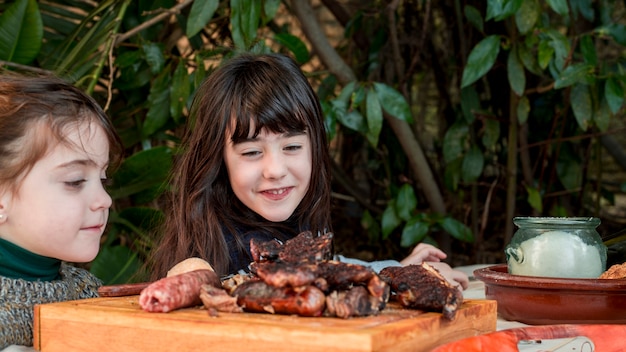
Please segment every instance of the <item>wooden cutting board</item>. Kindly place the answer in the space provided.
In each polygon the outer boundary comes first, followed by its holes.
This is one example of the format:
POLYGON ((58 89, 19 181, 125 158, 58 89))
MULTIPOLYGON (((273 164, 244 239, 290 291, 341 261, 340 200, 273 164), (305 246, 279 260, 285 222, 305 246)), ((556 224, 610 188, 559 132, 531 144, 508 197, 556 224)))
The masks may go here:
POLYGON ((495 331, 497 315, 496 300, 467 300, 458 311, 454 321, 448 321, 439 313, 403 309, 391 303, 377 316, 344 319, 323 317, 315 318, 254 313, 221 313, 216 317, 209 316, 208 311, 200 307, 179 310, 167 313, 151 313, 143 311, 138 305, 138 296, 99 298, 39 305, 35 307, 34 336, 34 348, 43 352, 96 351, 154 352, 159 351, 316 351, 428 351, 437 346, 464 338, 495 331))

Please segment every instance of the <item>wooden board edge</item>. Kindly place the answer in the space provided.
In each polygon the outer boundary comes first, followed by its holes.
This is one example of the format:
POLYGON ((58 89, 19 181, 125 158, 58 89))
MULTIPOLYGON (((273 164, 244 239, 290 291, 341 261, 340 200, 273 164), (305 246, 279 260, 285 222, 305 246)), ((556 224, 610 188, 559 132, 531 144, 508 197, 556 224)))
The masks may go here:
POLYGON ((36 305, 34 306, 33 323, 33 348, 38 351, 41 351, 40 336, 39 332, 40 330, 40 309, 41 309, 40 305, 36 305))

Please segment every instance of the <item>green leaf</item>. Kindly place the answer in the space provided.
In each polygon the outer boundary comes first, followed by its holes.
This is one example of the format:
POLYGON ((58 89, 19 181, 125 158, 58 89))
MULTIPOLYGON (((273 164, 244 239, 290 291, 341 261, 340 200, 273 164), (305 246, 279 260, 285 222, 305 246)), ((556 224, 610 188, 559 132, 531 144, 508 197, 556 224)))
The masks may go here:
POLYGON ((464 14, 470 24, 474 26, 479 32, 483 33, 484 31, 483 19, 481 14, 479 10, 475 7, 470 5, 465 5, 464 8, 464 14))
POLYGON ((552 48, 554 48, 554 62, 557 69, 559 70, 563 69, 568 57, 570 49, 570 43, 568 38, 564 34, 554 29, 546 30, 546 34, 551 38, 549 43, 552 48))
POLYGON ((490 35, 479 42, 472 50, 469 55, 467 65, 464 69, 462 78, 461 89, 475 82, 487 73, 494 64, 500 49, 500 37, 497 35, 490 35))
POLYGON ((184 109, 186 108, 187 102, 191 93, 191 83, 189 80, 189 75, 184 61, 180 60, 178 64, 173 77, 170 92, 170 114, 175 121, 179 123, 184 109))
POLYGON ((366 99, 366 113, 368 129, 366 136, 369 142, 373 147, 377 146, 380 133, 382 129, 383 121, 383 114, 382 109, 377 93, 374 89, 368 89, 366 99))
POLYGON ((395 200, 392 199, 387 206, 384 211, 382 215, 381 224, 382 229, 383 239, 387 239, 390 234, 402 223, 402 219, 399 218, 396 212, 395 207, 395 200))
POLYGON ((5 9, 0 18, 0 60, 11 61, 20 64, 28 65, 36 58, 41 48, 43 35, 43 23, 36 0, 18 0, 5 9))
POLYGON ((144 138, 148 138, 154 133, 166 124, 170 116, 170 80, 169 72, 164 70, 159 75, 152 83, 148 99, 149 106, 145 121, 142 130, 142 135, 144 138))
POLYGON ((165 62, 165 58, 163 54, 163 50, 161 45, 156 43, 149 43, 142 45, 142 48, 146 61, 150 67, 153 74, 158 74, 162 72, 165 62))
POLYGON ((597 55, 592 36, 590 35, 583 35, 580 40, 580 47, 585 63, 591 66, 597 66, 597 55))
POLYGON ((399 217, 407 222, 412 216, 412 214, 415 209, 417 205, 417 199, 414 192, 413 188, 408 184, 403 184, 400 189, 398 194, 396 198, 396 210, 399 217))
POLYGON ((594 22, 594 11, 591 0, 570 0, 570 5, 572 10, 573 18, 576 19, 579 12, 587 21, 594 22))
POLYGON ((606 132, 609 126, 611 114, 610 109, 606 101, 607 100, 602 100, 593 115, 593 119, 595 124, 601 132, 606 132))
POLYGON ((310 55, 308 49, 303 41, 298 37, 288 33, 277 33, 274 38, 276 42, 277 42, 284 46, 293 53, 296 61, 300 64, 308 62, 310 58, 310 55))
POLYGON ((127 247, 118 245, 119 246, 103 247, 97 256, 91 264, 90 272, 103 281, 105 285, 120 284, 129 282, 133 275, 138 272, 142 265, 137 256, 137 254, 127 247))
POLYGON ((358 110, 352 110, 348 112, 344 110, 336 110, 336 116, 337 120, 343 125, 355 131, 365 133, 367 130, 367 126, 365 118, 361 114, 358 110))
POLYGON ((604 89, 605 95, 605 99, 612 113, 615 114, 621 109, 624 99, 624 91, 622 86, 619 81, 611 77, 606 80, 604 89))
POLYGON ((587 83, 591 73, 593 69, 593 67, 583 63, 579 63, 569 66, 564 70, 563 70, 558 78, 555 82, 554 87, 555 89, 559 89, 570 86, 577 83, 587 83))
POLYGON ((275 16, 281 3, 281 0, 263 0, 264 6, 263 10, 264 14, 264 22, 266 23, 273 19, 275 16))
POLYGON ((456 122, 447 130, 444 136, 443 147, 444 162, 449 163, 456 159, 460 158, 463 154, 465 150, 465 144, 469 135, 469 130, 468 125, 464 123, 456 122))
POLYGON ((592 101, 588 85, 584 84, 576 84, 571 88, 570 98, 572 110, 578 124, 581 129, 585 131, 589 128, 592 118, 593 114, 592 101))
POLYGON ((475 86, 469 86, 461 89, 461 106, 464 118, 467 123, 470 124, 475 120, 475 113, 480 110, 480 100, 477 92, 475 86))
POLYGON ((172 153, 170 148, 160 146, 138 152, 125 159, 123 163, 113 176, 113 186, 108 189, 111 196, 114 200, 143 193, 142 197, 152 201, 154 197, 163 189, 172 165, 172 153))
POLYGON ((567 16, 569 11, 568 7, 567 0, 546 0, 546 1, 553 10, 558 14, 562 16, 567 16))
POLYGON ((462 177, 463 181, 468 182, 475 182, 482 173, 484 166, 484 157, 480 149, 474 144, 464 156, 462 166, 462 177))
POLYGON ((556 168, 558 177, 562 184, 565 189, 571 191, 580 189, 582 182, 582 178, 583 172, 581 163, 577 160, 570 156, 565 156, 561 155, 557 163, 556 168))
POLYGON ((487 0, 487 13, 486 20, 495 19, 495 21, 500 21, 509 17, 516 13, 520 7, 523 0, 487 0))
POLYGON ((498 120, 494 119, 486 119, 485 121, 483 134, 482 141, 483 145, 487 148, 491 148, 495 147, 499 139, 500 135, 500 124, 498 120))
POLYGON ((430 228, 429 222, 422 221, 419 217, 414 217, 409 220, 405 225, 402 232, 400 245, 403 247, 410 247, 418 243, 422 242, 428 233, 430 228))
POLYGON ((519 59, 517 53, 517 45, 514 45, 508 56, 507 65, 507 72, 509 83, 511 88, 518 96, 522 96, 525 90, 526 80, 525 73, 523 65, 519 59))
POLYGON ((439 223, 445 231, 449 233, 452 237, 465 242, 474 242, 474 236, 471 230, 467 226, 455 219, 450 217, 446 217, 439 223))
POLYGON ((618 23, 612 23, 606 27, 606 31, 607 30, 609 35, 619 44, 623 46, 626 46, 626 25, 618 23))
POLYGON ((541 12, 541 8, 537 0, 524 0, 515 15, 515 20, 518 30, 522 34, 527 34, 535 25, 540 16, 541 12))
POLYGON ((555 50, 550 44, 549 40, 542 39, 538 46, 538 64, 541 69, 545 69, 548 65, 552 59, 555 50))
POLYGON ((524 97, 521 97, 518 103, 517 110, 517 116, 518 122, 519 124, 523 124, 527 121, 530 110, 530 104, 528 99, 526 96, 522 96, 524 97))
POLYGON ((543 209, 541 195, 538 189, 531 187, 527 186, 526 189, 528 195, 527 196, 527 201, 531 207, 541 213, 543 209))
POLYGON ((453 191, 457 191, 458 187, 461 177, 461 172, 462 158, 460 157, 449 162, 445 166, 444 179, 444 183, 448 189, 453 191))
POLYGON ((219 0, 194 0, 192 4, 187 22, 186 31, 186 36, 190 38, 200 32, 212 18, 219 5, 219 0))
POLYGON ((251 47, 256 37, 256 32, 260 24, 261 16, 261 8, 262 2, 257 0, 231 0, 231 31, 233 40, 237 49, 245 50, 251 47))
POLYGON ((410 124, 413 122, 410 107, 404 96, 399 92, 393 88, 383 83, 378 82, 374 82, 373 85, 381 105, 384 110, 391 115, 410 124))

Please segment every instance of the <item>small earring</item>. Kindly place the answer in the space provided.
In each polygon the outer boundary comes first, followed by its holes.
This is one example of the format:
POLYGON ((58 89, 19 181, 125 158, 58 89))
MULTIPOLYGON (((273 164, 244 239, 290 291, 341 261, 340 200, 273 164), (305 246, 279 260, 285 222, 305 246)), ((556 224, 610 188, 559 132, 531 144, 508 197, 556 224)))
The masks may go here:
POLYGON ((1 221, 4 217, 4 214, 0 214, 0 219, 1 221))

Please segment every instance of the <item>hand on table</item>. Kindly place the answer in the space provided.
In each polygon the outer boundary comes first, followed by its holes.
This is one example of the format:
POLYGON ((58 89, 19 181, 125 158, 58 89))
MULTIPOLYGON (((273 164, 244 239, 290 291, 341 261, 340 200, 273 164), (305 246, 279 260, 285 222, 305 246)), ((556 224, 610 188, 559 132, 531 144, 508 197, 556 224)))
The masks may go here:
POLYGON ((462 290, 466 289, 469 285, 469 279, 467 275, 460 271, 452 269, 448 264, 440 261, 448 257, 445 253, 439 249, 429 244, 419 243, 413 250, 410 255, 401 261, 399 262, 404 266, 415 264, 421 264, 422 262, 426 262, 435 268, 452 284, 459 287, 462 290))

